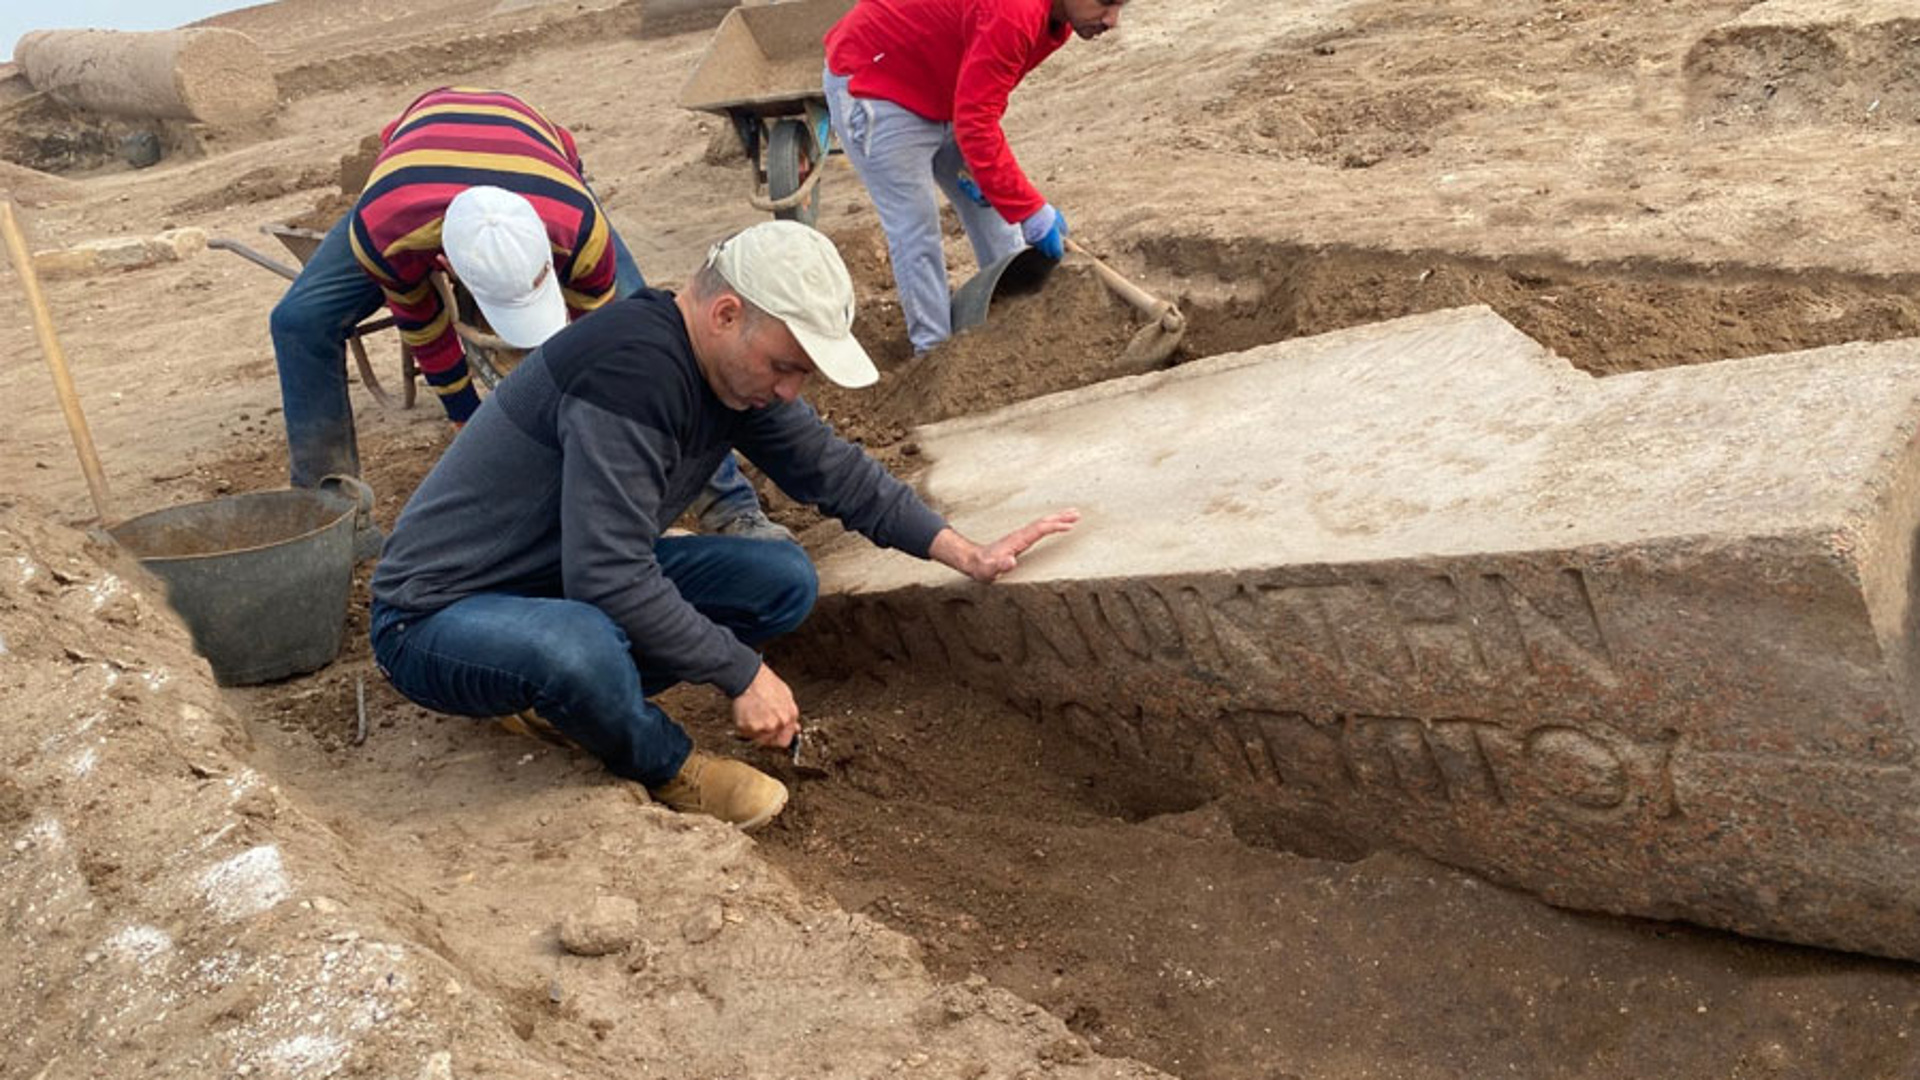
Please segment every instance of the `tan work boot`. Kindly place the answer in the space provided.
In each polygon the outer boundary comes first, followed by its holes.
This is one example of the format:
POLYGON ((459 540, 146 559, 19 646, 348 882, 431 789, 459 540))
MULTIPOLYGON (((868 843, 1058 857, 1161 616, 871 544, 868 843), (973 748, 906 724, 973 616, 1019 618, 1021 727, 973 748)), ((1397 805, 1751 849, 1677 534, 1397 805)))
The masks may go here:
POLYGON ((496 718, 500 726, 505 730, 518 735, 536 739, 555 745, 578 749, 578 745, 550 722, 530 708, 513 714, 496 718))
POLYGON ((674 779, 648 790, 655 800, 678 812, 707 814, 749 831, 764 825, 780 812, 788 801, 788 790, 783 783, 742 762, 694 751, 674 779))

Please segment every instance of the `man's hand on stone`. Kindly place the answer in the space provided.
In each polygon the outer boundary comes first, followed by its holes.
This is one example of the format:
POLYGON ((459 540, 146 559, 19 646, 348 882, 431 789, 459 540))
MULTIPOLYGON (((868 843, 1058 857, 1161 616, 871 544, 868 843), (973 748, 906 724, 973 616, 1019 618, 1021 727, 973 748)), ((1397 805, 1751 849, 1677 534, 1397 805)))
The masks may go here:
POLYGON ((1067 509, 1039 518, 986 546, 979 545, 949 527, 937 535, 929 553, 931 558, 983 583, 991 583, 1016 567, 1020 556, 1044 537, 1069 531, 1081 517, 1076 509, 1067 509))
POLYGON ((764 661, 749 686, 731 702, 731 714, 739 734, 757 745, 774 748, 787 747, 800 729, 800 712, 789 687, 764 661))

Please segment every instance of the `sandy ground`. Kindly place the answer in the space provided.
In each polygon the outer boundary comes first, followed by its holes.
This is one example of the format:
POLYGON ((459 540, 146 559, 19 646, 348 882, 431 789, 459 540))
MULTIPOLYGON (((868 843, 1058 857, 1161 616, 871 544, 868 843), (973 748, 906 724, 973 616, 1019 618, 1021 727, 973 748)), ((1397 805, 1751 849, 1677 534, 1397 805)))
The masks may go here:
MULTIPOLYGON (((1556 910, 1405 855, 1242 840, 1233 806, 1116 764, 999 702, 892 670, 795 687, 820 738, 804 776, 769 759, 797 788, 790 812, 753 845, 614 798, 607 776, 573 753, 415 710, 387 689, 368 659, 357 605, 341 660, 317 675, 222 693, 186 674, 197 709, 230 725, 218 752, 273 783, 288 852, 330 867, 369 928, 432 954, 414 979, 468 986, 458 1010, 429 994, 412 1034, 363 1023, 339 1058, 263 1057, 242 1037, 261 1000, 193 990, 146 1026, 142 1051, 177 1074, 410 1075, 455 1031, 477 1048, 455 1066, 502 1075, 787 1075, 988 1075, 1151 1067, 1192 1077, 1914 1076, 1920 983, 1910 966, 1556 910), (956 1042, 944 1017, 905 1010, 903 1047, 841 1056, 764 1018, 787 1009, 844 1021, 875 956, 920 994, 1012 992, 967 1014, 986 1034, 956 1042), (563 955, 551 937, 568 904, 598 892, 643 900, 667 929, 599 967, 563 955), (807 983, 775 949, 781 923, 853 927, 806 962, 831 975, 807 983), (739 947, 701 955, 703 899, 741 916, 739 947), (366 683, 370 734, 356 743, 355 690, 366 683), (208 1016, 226 1034, 189 1067, 208 1016), (761 899, 736 910, 725 899, 746 878, 761 899)), ((1910 152, 1920 108, 1886 5, 1794 2, 1785 31, 1744 37, 1717 28, 1780 6, 1697 1, 1133 3, 1119 33, 1064 49, 1017 92, 1007 126, 1023 163, 1088 246, 1184 308, 1193 326, 1178 360, 1458 303, 1481 302, 1598 374, 1920 333, 1912 251, 1920 170, 1910 152)), ((146 171, 92 169, 70 202, 21 195, 36 248, 188 225, 270 249, 258 226, 304 215, 335 192, 338 162, 420 90, 453 78, 514 89, 575 130, 598 191, 651 281, 677 283, 716 237, 753 221, 744 167, 715 152, 719 120, 674 106, 707 34, 640 37, 624 5, 336 4, 290 0, 221 17, 271 41, 290 93, 271 130, 218 134, 146 171)), ((282 483, 286 466, 266 319, 282 283, 238 258, 212 251, 181 262, 47 287, 120 515, 282 483)), ((830 161, 820 225, 840 242, 862 290, 861 334, 889 374, 874 392, 809 394, 839 427, 910 472, 913 425, 1103 378, 1133 327, 1128 312, 1071 263, 1040 296, 998 305, 989 329, 910 363, 875 221, 855 177, 830 161)), ((125 805, 63 765, 98 687, 50 675, 5 680, 11 708, 33 721, 0 746, 0 809, 14 852, 0 885, 28 889, 51 807, 83 808, 111 833, 118 818, 152 814, 184 837, 215 820, 134 784, 135 760, 101 772, 148 801, 125 805)), ((64 553, 93 516, 15 279, 1 274, 0 484, 12 534, 64 553)), ((9 981, 8 1076, 128 1075, 140 1055, 101 1035, 100 980, 79 978, 87 935, 46 931, 29 890, 8 897, 8 925, 38 958, 9 981)), ((94 664, 91 622, 115 608, 54 603, 98 578, 0 593, 0 663, 94 664), (41 655, 19 644, 38 635, 70 643, 41 655)), ((356 389, 363 457, 388 522, 450 436, 431 406, 388 412, 356 389)), ((709 746, 728 747, 721 701, 682 689, 669 702, 709 746)), ((93 918, 139 903, 81 858, 93 918)), ((144 697, 120 704, 127 730, 167 726, 144 697)), ((130 653, 179 647, 150 626, 121 642, 130 653)), ((372 349, 390 387, 399 370, 390 336, 372 349)), ((300 954, 292 920, 260 955, 300 954)), ((815 517, 770 495, 784 520, 808 530, 815 517)), ((948 244, 956 280, 972 270, 957 234, 948 244)))

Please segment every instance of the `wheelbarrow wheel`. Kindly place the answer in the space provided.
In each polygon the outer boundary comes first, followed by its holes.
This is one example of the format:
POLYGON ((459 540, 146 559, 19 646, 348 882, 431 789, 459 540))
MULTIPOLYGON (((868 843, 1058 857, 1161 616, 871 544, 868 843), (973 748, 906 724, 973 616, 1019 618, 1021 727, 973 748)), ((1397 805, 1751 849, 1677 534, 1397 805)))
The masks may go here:
MULTIPOLYGON (((799 120, 787 119, 775 123, 770 133, 767 152, 768 191, 773 200, 785 199, 798 191, 814 168, 812 140, 805 124, 799 120)), ((797 221, 810 226, 816 221, 819 207, 819 188, 817 183, 804 201, 793 207, 774 211, 776 218, 797 221)))

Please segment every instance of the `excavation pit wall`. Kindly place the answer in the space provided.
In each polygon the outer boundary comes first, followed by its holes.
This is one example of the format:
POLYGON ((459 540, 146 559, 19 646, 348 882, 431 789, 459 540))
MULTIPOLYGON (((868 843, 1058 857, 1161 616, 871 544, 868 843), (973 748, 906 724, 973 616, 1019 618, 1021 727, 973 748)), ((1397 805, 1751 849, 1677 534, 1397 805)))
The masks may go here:
POLYGON ((1785 269, 1644 260, 1581 263, 1543 253, 1486 257, 1454 251, 1403 251, 1171 235, 1144 239, 1120 264, 1152 290, 1176 300, 1190 321, 1181 356, 1188 361, 1417 314, 1482 303, 1582 371, 1609 375, 1842 344, 1920 336, 1920 275, 1871 275, 1808 267, 1785 269))
POLYGON ((822 557, 823 599, 807 630, 774 660, 820 673, 905 669, 994 691, 1032 717, 1102 750, 1117 774, 1149 771, 1256 804, 1276 833, 1331 837, 1358 850, 1404 846, 1570 907, 1686 921, 1797 942, 1920 959, 1914 864, 1912 541, 1920 512, 1913 434, 1919 424, 1920 349, 1907 342, 1851 346, 1593 380, 1484 309, 1463 309, 1265 347, 920 430, 927 491, 966 534, 989 538, 1060 504, 1086 512, 1079 532, 1036 551, 1009 583, 955 584, 938 568, 850 543, 822 557))

